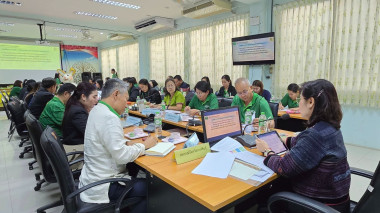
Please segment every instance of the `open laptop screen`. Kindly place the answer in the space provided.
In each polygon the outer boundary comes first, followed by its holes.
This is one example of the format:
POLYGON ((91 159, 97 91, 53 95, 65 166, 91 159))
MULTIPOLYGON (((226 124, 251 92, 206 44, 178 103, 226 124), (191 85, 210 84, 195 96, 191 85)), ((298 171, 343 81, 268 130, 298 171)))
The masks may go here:
POLYGON ((234 137, 238 136, 242 134, 239 112, 239 108, 236 106, 232 107, 224 108, 212 110, 202 111, 202 119, 204 138, 205 142, 210 142, 208 143, 216 142, 228 136, 230 137, 234 137))

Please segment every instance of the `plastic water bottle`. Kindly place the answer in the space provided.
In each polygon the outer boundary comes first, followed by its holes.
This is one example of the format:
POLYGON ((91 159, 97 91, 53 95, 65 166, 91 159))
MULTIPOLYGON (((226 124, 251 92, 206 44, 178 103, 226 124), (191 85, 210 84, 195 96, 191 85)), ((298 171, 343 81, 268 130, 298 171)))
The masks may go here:
POLYGON ((252 113, 250 109, 247 109, 245 113, 245 124, 247 125, 251 124, 252 118, 252 113))
POLYGON ((123 116, 124 119, 127 120, 129 113, 129 108, 128 105, 125 109, 123 116))
POLYGON ((154 119, 155 127, 156 138, 157 137, 161 137, 162 135, 162 119, 160 113, 161 112, 156 112, 154 119))
POLYGON ((140 113, 142 112, 143 108, 143 103, 144 103, 140 98, 140 96, 137 96, 136 102, 139 109, 138 109, 140 113))
POLYGON ((259 117, 259 126, 258 133, 261 134, 266 132, 267 130, 267 121, 266 121, 267 119, 265 115, 265 112, 261 112, 261 115, 259 117))
POLYGON ((165 118, 165 114, 166 106, 164 101, 162 101, 161 103, 160 114, 161 112, 161 117, 164 118, 165 118))

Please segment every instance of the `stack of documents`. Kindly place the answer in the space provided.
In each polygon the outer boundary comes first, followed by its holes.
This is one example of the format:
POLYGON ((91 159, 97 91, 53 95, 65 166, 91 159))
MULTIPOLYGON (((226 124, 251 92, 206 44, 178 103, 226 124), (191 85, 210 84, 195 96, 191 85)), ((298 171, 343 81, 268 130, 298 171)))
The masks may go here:
POLYGON ((272 170, 265 166, 263 162, 265 158, 261 156, 248 151, 238 142, 230 137, 227 137, 220 141, 211 148, 212 151, 217 151, 217 153, 208 153, 201 163, 191 172, 194 174, 204 175, 207 176, 221 178, 225 178, 229 175, 245 181, 256 181, 260 183, 265 182, 268 178, 272 176, 274 172, 272 170))
POLYGON ((159 143, 153 147, 147 150, 146 151, 146 155, 155 156, 159 156, 163 157, 165 156, 171 151, 175 148, 174 144, 169 142, 161 142, 159 143))

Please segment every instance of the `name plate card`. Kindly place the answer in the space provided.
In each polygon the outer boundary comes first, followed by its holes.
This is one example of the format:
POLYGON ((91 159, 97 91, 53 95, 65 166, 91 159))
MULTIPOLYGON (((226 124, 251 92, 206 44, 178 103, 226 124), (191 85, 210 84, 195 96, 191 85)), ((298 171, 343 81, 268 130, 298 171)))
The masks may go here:
POLYGON ((165 120, 166 120, 174 122, 180 122, 181 120, 181 115, 179 114, 169 113, 165 113, 165 120))
POLYGON ((151 108, 147 108, 143 110, 142 110, 141 114, 146 115, 144 116, 149 116, 150 114, 154 114, 155 116, 156 112, 160 112, 160 110, 159 109, 151 108))
POLYGON ((125 122, 123 126, 123 128, 129 127, 135 125, 133 126, 138 126, 142 123, 142 119, 137 117, 132 116, 128 116, 128 117, 125 122))
POLYGON ((174 152, 173 157, 178 165, 179 164, 180 164, 195 160, 203 157, 206 156, 207 153, 211 152, 210 148, 209 143, 203 143, 196 146, 184 149, 178 150, 174 152))

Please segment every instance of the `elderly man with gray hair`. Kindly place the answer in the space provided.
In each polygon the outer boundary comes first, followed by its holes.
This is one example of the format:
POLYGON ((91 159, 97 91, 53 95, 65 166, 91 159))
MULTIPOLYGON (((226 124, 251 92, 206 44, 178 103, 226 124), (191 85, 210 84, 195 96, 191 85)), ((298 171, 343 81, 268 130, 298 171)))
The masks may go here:
MULTIPOLYGON (((258 127, 258 118, 262 112, 265 114, 267 119, 273 119, 273 116, 269 105, 266 99, 254 92, 248 79, 244 78, 238 78, 235 82, 235 86, 237 94, 233 99, 231 106, 238 106, 240 110, 240 114, 241 122, 245 123, 245 114, 248 109, 255 112, 255 117, 253 121, 253 126, 258 127)), ((269 123, 269 127, 274 127, 274 121, 272 120, 269 123)))
MULTIPOLYGON (((84 165, 81 174, 79 188, 97 181, 111 178, 126 177, 126 164, 133 161, 140 156, 145 154, 145 149, 152 147, 157 143, 157 138, 151 136, 141 143, 128 142, 124 137, 123 130, 120 120, 120 114, 124 112, 128 98, 127 84, 118 79, 110 79, 105 84, 102 90, 102 99, 91 111, 88 118, 85 134, 84 143, 84 165)), ((81 201, 89 203, 107 203, 116 201, 124 192, 125 186, 115 182, 97 186, 87 190, 80 194, 81 201)), ((131 212, 146 212, 146 184, 144 180, 135 178, 133 188, 126 197, 141 197, 141 201, 134 206, 131 212)))

